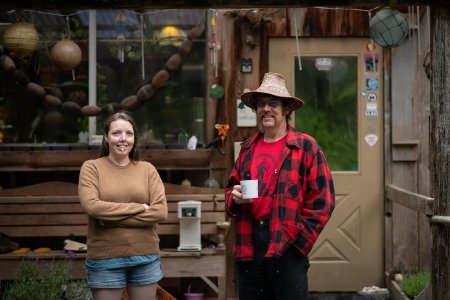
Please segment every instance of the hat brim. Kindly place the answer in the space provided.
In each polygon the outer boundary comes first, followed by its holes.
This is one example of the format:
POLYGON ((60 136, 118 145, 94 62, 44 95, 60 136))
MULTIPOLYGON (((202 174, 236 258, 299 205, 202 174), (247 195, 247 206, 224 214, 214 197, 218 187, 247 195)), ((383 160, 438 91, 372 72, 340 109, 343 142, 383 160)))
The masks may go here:
POLYGON ((299 98, 295 97, 284 97, 267 93, 260 92, 254 91, 248 91, 250 92, 243 93, 241 96, 241 101, 245 103, 244 104, 253 109, 256 110, 257 106, 257 97, 263 95, 273 96, 279 98, 283 100, 289 100, 290 102, 289 109, 291 110, 295 110, 299 109, 304 106, 304 101, 299 98))

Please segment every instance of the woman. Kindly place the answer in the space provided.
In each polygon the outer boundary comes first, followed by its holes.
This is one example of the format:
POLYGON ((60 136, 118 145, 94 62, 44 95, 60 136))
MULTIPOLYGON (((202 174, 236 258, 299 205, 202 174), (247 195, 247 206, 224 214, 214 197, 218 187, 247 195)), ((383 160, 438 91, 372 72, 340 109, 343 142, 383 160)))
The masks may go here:
POLYGON ((87 255, 86 264, 88 285, 91 289, 94 300, 122 299, 122 290, 125 286, 130 300, 155 299, 157 283, 162 277, 159 252, 159 239, 156 232, 157 224, 167 218, 167 205, 164 186, 156 169, 152 164, 139 160, 137 133, 134 120, 124 112, 117 112, 106 120, 100 158, 84 162, 81 168, 78 188, 80 201, 89 218, 87 240, 87 255))

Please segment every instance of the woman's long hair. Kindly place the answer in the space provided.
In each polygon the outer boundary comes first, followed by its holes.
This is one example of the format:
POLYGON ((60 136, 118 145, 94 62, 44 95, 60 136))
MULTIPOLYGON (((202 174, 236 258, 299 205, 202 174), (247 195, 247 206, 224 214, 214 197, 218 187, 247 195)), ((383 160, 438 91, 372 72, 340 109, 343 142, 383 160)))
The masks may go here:
POLYGON ((132 149, 129 154, 130 160, 135 161, 139 161, 138 139, 136 123, 135 123, 134 119, 125 112, 121 111, 113 114, 105 121, 104 130, 104 135, 102 139, 102 143, 100 157, 109 156, 109 146, 106 141, 106 137, 109 132, 110 128, 110 124, 115 121, 121 119, 130 122, 133 128, 134 136, 134 144, 132 149))

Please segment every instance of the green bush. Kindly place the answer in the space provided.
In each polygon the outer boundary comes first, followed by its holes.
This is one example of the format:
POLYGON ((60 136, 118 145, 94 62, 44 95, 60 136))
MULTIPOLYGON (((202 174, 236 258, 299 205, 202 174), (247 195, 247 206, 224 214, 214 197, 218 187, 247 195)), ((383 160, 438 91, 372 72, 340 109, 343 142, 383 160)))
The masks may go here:
POLYGON ((49 263, 43 262, 36 259, 26 259, 22 261, 18 276, 5 290, 2 299, 5 300, 60 300, 64 299, 71 300, 84 300, 90 298, 90 291, 86 288, 85 280, 80 280, 76 281, 70 280, 71 261, 67 260, 60 260, 49 263))
POLYGON ((404 294, 410 298, 410 299, 414 299, 417 295, 429 285, 430 281, 430 276, 428 272, 424 271, 415 271, 417 272, 410 273, 406 273, 403 279, 400 283, 400 287, 404 294))

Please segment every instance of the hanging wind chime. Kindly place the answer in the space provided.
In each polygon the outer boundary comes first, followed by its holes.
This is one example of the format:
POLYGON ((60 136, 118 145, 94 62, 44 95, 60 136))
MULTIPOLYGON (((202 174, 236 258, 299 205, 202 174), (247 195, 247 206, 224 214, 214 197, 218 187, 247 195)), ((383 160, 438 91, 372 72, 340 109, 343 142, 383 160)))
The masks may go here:
POLYGON ((220 47, 216 40, 217 36, 216 20, 217 12, 214 11, 212 15, 210 25, 211 23, 211 36, 209 44, 209 48, 211 49, 211 63, 214 68, 214 74, 216 78, 218 75, 218 56, 217 54, 220 47))
POLYGON ((224 94, 224 90, 222 86, 217 83, 218 71, 218 50, 220 49, 220 45, 217 42, 217 30, 216 23, 217 11, 213 11, 210 23, 211 26, 210 31, 211 35, 209 45, 210 50, 211 48, 211 64, 214 69, 214 75, 215 79, 214 82, 210 88, 210 92, 209 93, 212 98, 216 100, 222 98, 224 94))
POLYGON ((125 57, 125 29, 127 18, 125 14, 124 15, 122 11, 120 11, 116 17, 115 20, 115 24, 116 30, 118 34, 116 39, 118 44, 117 51, 117 56, 118 60, 122 63, 124 63, 125 57))

